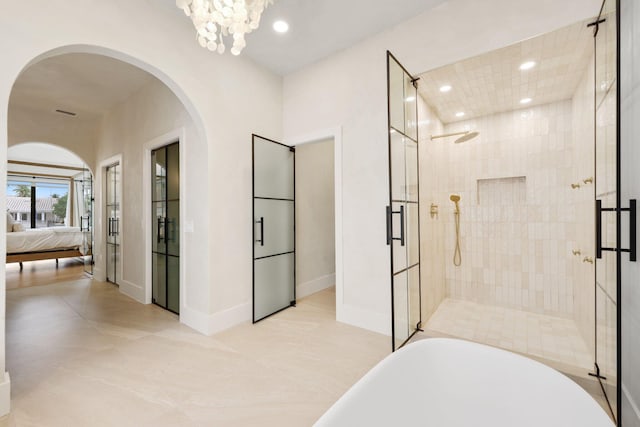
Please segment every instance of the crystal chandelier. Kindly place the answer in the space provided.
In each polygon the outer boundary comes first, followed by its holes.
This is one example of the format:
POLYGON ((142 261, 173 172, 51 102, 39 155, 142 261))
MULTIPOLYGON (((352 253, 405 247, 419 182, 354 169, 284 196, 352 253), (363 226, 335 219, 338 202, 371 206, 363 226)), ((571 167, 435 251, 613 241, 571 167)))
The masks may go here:
POLYGON ((176 5, 184 11, 192 20, 197 32, 197 39, 200 45, 221 54, 225 53, 225 46, 223 37, 233 36, 233 45, 230 50, 233 55, 239 55, 246 45, 245 34, 249 33, 258 28, 261 14, 268 5, 272 4, 274 0, 176 0, 176 5))

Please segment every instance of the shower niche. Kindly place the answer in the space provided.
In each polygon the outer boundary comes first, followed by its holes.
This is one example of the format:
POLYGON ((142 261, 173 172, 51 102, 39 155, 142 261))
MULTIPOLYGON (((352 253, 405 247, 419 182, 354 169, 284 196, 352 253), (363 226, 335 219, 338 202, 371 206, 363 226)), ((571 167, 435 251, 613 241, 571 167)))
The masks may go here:
POLYGON ((477 204, 491 206, 516 206, 526 204, 526 176, 519 176, 515 177, 496 178, 486 179, 477 179, 477 204))

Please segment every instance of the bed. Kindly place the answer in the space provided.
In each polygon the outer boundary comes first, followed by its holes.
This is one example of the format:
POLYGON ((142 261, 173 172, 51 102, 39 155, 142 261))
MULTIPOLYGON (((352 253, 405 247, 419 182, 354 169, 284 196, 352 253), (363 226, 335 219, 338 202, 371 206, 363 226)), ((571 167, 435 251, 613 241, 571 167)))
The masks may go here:
POLYGON ((57 264, 58 258, 80 257, 91 254, 82 252, 84 235, 78 227, 53 227, 49 228, 44 228, 30 229, 23 231, 7 232, 7 250, 6 263, 19 262, 21 269, 23 261, 30 261, 50 259, 55 259, 57 264))
POLYGON ((412 343, 385 358, 343 395, 316 423, 315 427, 368 426, 415 426, 460 427, 474 426, 523 427, 555 426, 614 427, 613 422, 599 404, 583 389, 567 377, 547 366, 526 357, 492 347, 461 340, 434 338, 412 343))

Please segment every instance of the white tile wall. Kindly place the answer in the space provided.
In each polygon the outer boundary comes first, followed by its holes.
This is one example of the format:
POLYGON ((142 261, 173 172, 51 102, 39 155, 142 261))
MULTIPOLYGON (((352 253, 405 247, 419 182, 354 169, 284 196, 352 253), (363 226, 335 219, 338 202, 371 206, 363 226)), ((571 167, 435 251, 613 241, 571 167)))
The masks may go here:
MULTIPOLYGON (((574 270, 577 264, 582 267, 582 260, 574 256, 576 228, 576 210, 572 202, 577 191, 589 192, 586 186, 576 190, 570 189, 575 178, 572 100, 568 100, 526 109, 496 114, 445 126, 444 132, 469 130, 481 132, 477 138, 462 144, 453 144, 454 137, 425 142, 433 147, 422 152, 442 150, 440 161, 445 166, 441 175, 434 179, 438 182, 435 199, 441 200, 440 217, 444 223, 445 276, 447 296, 460 299, 571 318, 574 312, 574 270), (452 262, 455 240, 453 204, 447 200, 450 193, 461 194, 461 222, 460 240, 463 264, 457 268, 452 262), (478 198, 478 188, 490 188, 490 194, 484 201, 478 198)), ((427 207, 423 198, 423 213, 427 207)), ((423 175, 421 183, 429 180, 423 175)))

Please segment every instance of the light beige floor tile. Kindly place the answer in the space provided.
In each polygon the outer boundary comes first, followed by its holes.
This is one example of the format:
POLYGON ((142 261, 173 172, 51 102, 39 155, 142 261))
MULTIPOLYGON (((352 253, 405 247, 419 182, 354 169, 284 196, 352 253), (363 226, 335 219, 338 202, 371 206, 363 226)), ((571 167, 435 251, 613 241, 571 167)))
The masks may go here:
POLYGON ((390 352, 390 338, 335 321, 335 289, 329 289, 300 300, 297 305, 254 325, 248 323, 211 337, 204 336, 178 323, 178 317, 155 306, 138 304, 119 293, 113 285, 85 279, 67 283, 16 289, 7 292, 7 364, 12 380, 12 413, 0 422, 0 426, 245 426, 309 426, 355 382, 390 352))

